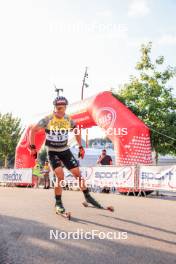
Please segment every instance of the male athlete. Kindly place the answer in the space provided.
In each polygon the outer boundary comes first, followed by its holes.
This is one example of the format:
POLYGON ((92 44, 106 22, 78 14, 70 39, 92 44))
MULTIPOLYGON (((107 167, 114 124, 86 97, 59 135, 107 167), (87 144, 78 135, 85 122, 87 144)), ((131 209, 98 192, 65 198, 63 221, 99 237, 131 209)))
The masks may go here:
MULTIPOLYGON (((29 138, 31 154, 32 156, 36 157, 37 153, 35 143, 35 133, 41 129, 45 129, 46 136, 46 140, 45 144, 47 148, 48 158, 52 168, 55 174, 58 179, 58 185, 54 188, 55 192, 55 197, 56 201, 55 205, 56 213, 64 213, 65 209, 62 202, 62 188, 60 185, 60 181, 64 179, 63 164, 73 175, 73 176, 79 180, 80 189, 82 190, 86 201, 91 204, 98 208, 103 208, 90 194, 88 190, 85 186, 84 182, 81 177, 81 173, 79 167, 78 162, 73 155, 69 148, 68 143, 68 132, 74 130, 80 131, 79 129, 74 121, 69 116, 65 114, 68 103, 67 99, 62 96, 58 96, 53 103, 55 108, 53 113, 40 120, 39 122, 32 127, 29 138)), ((79 152, 78 157, 84 158, 85 151, 81 144, 81 137, 80 133, 75 133, 76 140, 79 146, 79 152)))

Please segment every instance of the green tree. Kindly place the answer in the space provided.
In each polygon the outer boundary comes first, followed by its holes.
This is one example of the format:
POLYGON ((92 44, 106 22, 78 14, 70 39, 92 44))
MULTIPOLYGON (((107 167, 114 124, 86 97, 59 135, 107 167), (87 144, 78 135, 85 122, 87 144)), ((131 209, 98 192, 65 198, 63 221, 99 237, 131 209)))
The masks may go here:
POLYGON ((8 166, 8 161, 9 157, 11 159, 15 154, 15 150, 18 142, 21 135, 21 126, 20 124, 21 120, 12 116, 12 113, 8 113, 3 115, 1 113, 0 116, 0 155, 1 159, 3 162, 3 166, 6 167, 8 166))
POLYGON ((2 162, 3 158, 1 152, 0 155, 0 169, 3 165, 3 160, 2 162))
POLYGON ((138 76, 130 76, 130 82, 121 87, 119 94, 114 94, 117 98, 127 105, 139 118, 143 120, 146 125, 151 129, 151 138, 152 148, 156 153, 156 164, 158 160, 158 154, 176 154, 176 139, 174 139, 176 134, 176 97, 175 99, 172 92, 173 90, 169 85, 169 81, 173 79, 176 75, 176 69, 169 66, 164 69, 164 56, 157 57, 152 63, 151 57, 151 53, 152 43, 150 42, 146 45, 141 45, 141 57, 139 62, 137 63, 136 68, 138 71, 138 76))

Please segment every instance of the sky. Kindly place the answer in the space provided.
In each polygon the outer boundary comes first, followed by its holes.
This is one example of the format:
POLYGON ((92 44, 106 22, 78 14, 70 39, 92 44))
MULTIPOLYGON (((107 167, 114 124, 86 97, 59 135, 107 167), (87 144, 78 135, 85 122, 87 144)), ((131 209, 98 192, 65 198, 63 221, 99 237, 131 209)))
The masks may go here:
MULTIPOLYGON (((153 41, 152 58, 164 54, 166 61, 166 65, 176 66, 175 54, 176 44, 176 1, 172 0, 123 0, 92 0, 88 1, 82 0, 8 0, 0 2, 0 113, 11 112, 22 119, 22 124, 26 125, 41 117, 43 113, 50 113, 53 109, 52 102, 55 96, 54 85, 64 89, 64 94, 71 104, 81 99, 81 88, 85 67, 88 66, 88 80, 89 88, 85 89, 84 98, 89 97, 101 91, 117 88, 121 84, 128 81, 131 74, 135 74, 135 65, 140 57, 139 49, 141 44, 149 41, 153 41)), ((175 81, 171 84, 176 87, 175 81)))

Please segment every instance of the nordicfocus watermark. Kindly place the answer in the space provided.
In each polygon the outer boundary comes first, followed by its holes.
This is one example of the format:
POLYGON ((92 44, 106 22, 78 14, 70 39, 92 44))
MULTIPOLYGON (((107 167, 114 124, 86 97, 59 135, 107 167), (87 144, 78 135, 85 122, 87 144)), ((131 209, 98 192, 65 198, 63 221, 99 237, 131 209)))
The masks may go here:
MULTIPOLYGON (((118 128, 114 127, 115 128, 109 127, 105 130, 104 131, 106 136, 113 136, 111 135, 118 136, 124 136, 128 134, 128 129, 123 127, 122 128, 118 128)), ((68 137, 68 129, 62 128, 61 130, 60 127, 52 126, 51 126, 49 134, 49 136, 55 136, 59 138, 66 137, 68 137)), ((78 126, 78 128, 70 129, 73 134, 76 135, 80 135, 81 133, 81 129, 85 128, 81 125, 82 126, 78 126)), ((85 130, 85 132, 88 136, 88 130, 85 130)), ((102 126, 99 127, 103 128, 102 126)))
POLYGON ((86 188, 93 187, 91 188, 99 186, 101 188, 105 187, 114 188, 119 187, 119 182, 115 181, 101 180, 97 180, 99 181, 92 179, 94 180, 86 180, 82 179, 81 181, 78 179, 74 179, 74 182, 71 178, 71 180, 62 180, 58 182, 57 178, 55 182, 53 182, 56 187, 59 186, 63 188, 73 188, 71 187, 80 188, 78 189, 86 187, 88 187, 86 188))
POLYGON ((54 32, 67 33, 79 34, 82 33, 110 34, 111 33, 121 36, 125 35, 128 31, 128 27, 127 24, 123 23, 98 23, 94 22, 88 23, 82 23, 76 22, 78 23, 55 23, 50 25, 50 31, 54 32))
POLYGON ((49 235, 50 240, 92 240, 96 239, 103 240, 127 240, 128 238, 128 233, 126 232, 105 232, 94 229, 90 231, 85 231, 85 233, 83 229, 77 229, 76 231, 72 231, 64 232, 66 231, 52 230, 54 229, 50 230, 49 235))
MULTIPOLYGON (((116 111, 111 107, 101 107, 95 114, 95 120, 98 126, 104 131, 105 135, 110 137, 113 136, 124 136, 128 135, 128 128, 126 127, 119 127, 119 125, 117 125, 118 117, 116 111)), ((60 139, 60 141, 63 141, 67 139, 69 131, 72 131, 75 136, 81 134, 81 130, 84 129, 83 125, 78 125, 77 127, 69 129, 62 128, 55 125, 54 125, 50 127, 50 133, 46 136, 48 137, 52 136, 60 139)), ((86 134, 86 137, 88 134, 88 130, 85 130, 86 134)))

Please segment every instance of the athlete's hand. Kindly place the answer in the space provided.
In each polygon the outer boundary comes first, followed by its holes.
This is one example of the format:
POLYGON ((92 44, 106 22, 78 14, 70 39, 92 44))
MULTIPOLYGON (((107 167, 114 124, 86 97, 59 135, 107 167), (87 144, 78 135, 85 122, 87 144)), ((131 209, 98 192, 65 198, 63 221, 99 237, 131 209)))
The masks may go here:
POLYGON ((84 158, 85 152, 84 148, 81 146, 79 148, 78 158, 82 158, 83 159, 84 158))
POLYGON ((37 159, 37 151, 35 149, 31 149, 33 150, 30 150, 31 156, 35 159, 37 159))
POLYGON ((35 159, 37 159, 37 151, 35 145, 30 145, 29 148, 30 148, 30 152, 31 156, 35 159))
POLYGON ((32 151, 31 149, 31 156, 35 159, 37 159, 37 152, 34 148, 32 151))

